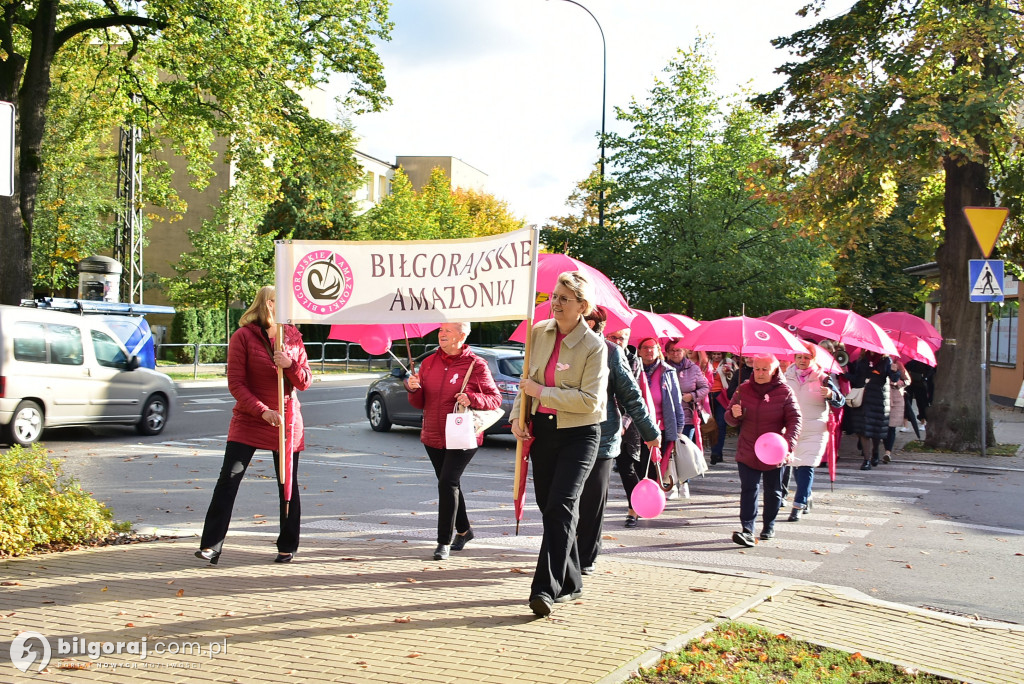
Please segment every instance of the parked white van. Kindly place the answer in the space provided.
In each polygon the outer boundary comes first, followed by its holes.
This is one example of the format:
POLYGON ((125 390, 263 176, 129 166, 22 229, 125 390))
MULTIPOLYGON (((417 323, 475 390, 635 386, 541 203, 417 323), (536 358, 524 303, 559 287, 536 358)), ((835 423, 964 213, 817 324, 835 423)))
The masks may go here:
POLYGON ((133 424, 144 435, 158 435, 164 428, 176 396, 175 384, 164 374, 139 366, 138 358, 130 355, 114 333, 99 318, 33 308, 0 305, 0 427, 4 431, 3 440, 10 444, 28 445, 38 440, 45 427, 104 424, 133 424))

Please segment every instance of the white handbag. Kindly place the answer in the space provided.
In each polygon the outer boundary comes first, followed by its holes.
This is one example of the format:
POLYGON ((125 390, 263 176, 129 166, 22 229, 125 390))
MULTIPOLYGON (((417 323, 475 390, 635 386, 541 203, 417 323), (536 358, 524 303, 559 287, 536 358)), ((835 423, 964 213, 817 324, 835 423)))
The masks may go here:
MULTIPOLYGON (((446 416, 446 449, 474 449, 478 447, 477 435, 492 425, 504 415, 503 409, 472 409, 456 404, 454 412, 446 416), (465 436, 467 430, 471 430, 470 437, 465 436)), ((473 368, 477 363, 473 362, 465 376, 459 393, 464 393, 473 368)))
POLYGON ((462 407, 456 406, 456 412, 448 414, 446 418, 445 439, 445 448, 453 450, 477 449, 477 432, 474 425, 473 414, 468 409, 458 410, 462 407))
POLYGON ((702 476, 708 471, 708 465, 701 450, 697 448, 694 442, 684 435, 680 435, 674 445, 673 461, 677 482, 681 483, 698 476, 702 476))
POLYGON ((857 388, 852 388, 846 396, 846 403, 848 407, 855 408, 860 407, 863 401, 865 387, 859 387, 857 388))

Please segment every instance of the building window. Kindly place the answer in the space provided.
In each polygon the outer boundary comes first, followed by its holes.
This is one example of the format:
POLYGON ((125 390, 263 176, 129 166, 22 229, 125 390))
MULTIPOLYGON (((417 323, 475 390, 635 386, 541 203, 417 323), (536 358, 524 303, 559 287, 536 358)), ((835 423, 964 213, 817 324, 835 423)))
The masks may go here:
POLYGON ((371 202, 375 202, 374 189, 375 191, 374 174, 372 171, 367 173, 366 178, 366 189, 367 195, 366 199, 371 202))
POLYGON ((390 185, 388 179, 384 174, 379 177, 379 188, 378 199, 381 200, 388 196, 390 193, 390 185))
POLYGON ((1015 300, 1008 300, 993 311, 993 320, 989 343, 989 360, 993 364, 1016 366, 1017 358, 1018 318, 1019 302, 1015 300))

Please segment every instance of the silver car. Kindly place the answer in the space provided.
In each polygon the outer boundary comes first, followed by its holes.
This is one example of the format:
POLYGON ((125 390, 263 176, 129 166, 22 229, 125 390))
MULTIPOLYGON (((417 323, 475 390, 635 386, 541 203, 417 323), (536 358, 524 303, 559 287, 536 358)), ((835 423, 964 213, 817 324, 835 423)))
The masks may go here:
MULTIPOLYGON (((390 374, 376 380, 369 386, 365 401, 366 414, 372 429, 379 432, 388 431, 394 425, 422 428, 422 411, 411 406, 403 380, 407 376, 403 368, 394 368, 390 374)), ((509 415, 518 390, 524 360, 523 349, 516 347, 496 347, 490 348, 471 346, 472 351, 487 363, 501 395, 504 417, 486 430, 486 434, 506 434, 511 432, 509 415)), ((434 352, 430 350, 416 358, 416 364, 434 352)))
POLYGON ((98 318, 27 307, 0 306, 0 423, 6 443, 26 446, 38 440, 46 427, 109 424, 134 425, 142 435, 156 435, 163 431, 177 397, 174 383, 164 374, 140 366, 138 357, 130 355, 115 334, 98 318))

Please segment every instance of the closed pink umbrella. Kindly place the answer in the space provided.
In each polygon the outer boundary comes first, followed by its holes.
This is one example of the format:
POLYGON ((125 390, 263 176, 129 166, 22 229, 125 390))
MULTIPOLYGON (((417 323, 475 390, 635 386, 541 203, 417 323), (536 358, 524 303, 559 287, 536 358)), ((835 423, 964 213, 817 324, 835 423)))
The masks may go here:
POLYGON ((738 316, 703 322, 697 329, 690 332, 685 341, 687 348, 706 351, 719 351, 750 356, 761 354, 783 354, 806 353, 806 349, 798 338, 783 328, 765 320, 743 316, 738 316))
POLYGON ((924 340, 933 350, 937 351, 941 345, 943 338, 937 329, 922 318, 906 312, 882 312, 868 318, 886 330, 896 330, 912 334, 924 340))
POLYGON ((686 328, 681 326, 664 316, 647 311, 632 309, 632 313, 636 316, 631 320, 629 344, 636 345, 645 338, 663 339, 668 338, 681 338, 687 332, 686 328))
POLYGON ((816 308, 796 314, 788 319, 787 324, 795 326, 798 330, 809 335, 838 341, 851 346, 878 352, 886 355, 897 356, 899 352, 892 340, 877 324, 850 310, 827 308, 816 308))
MULTIPOLYGON (((630 321, 633 317, 623 319, 620 314, 608 307, 603 307, 607 315, 607 321, 605 327, 605 331, 615 331, 630 327, 630 321)), ((534 311, 534 323, 551 318, 550 307, 550 302, 543 302, 536 307, 534 311)), ((514 332, 510 335, 509 339, 516 342, 525 343, 527 335, 527 321, 523 321, 517 327, 514 332)))

